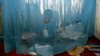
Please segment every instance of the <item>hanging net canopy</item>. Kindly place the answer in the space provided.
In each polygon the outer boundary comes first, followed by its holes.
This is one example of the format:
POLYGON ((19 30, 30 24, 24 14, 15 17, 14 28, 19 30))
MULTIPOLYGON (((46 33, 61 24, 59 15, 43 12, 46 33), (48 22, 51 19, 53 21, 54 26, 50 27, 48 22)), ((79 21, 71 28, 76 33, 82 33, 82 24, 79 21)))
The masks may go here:
POLYGON ((37 55, 38 56, 48 56, 59 53, 66 51, 69 51, 78 46, 86 44, 88 37, 92 36, 94 32, 94 24, 96 1, 94 0, 2 0, 1 3, 2 1, 3 19, 3 25, 4 29, 3 31, 4 35, 5 51, 5 52, 9 52, 16 48, 17 53, 22 54, 31 54, 33 53, 37 55))

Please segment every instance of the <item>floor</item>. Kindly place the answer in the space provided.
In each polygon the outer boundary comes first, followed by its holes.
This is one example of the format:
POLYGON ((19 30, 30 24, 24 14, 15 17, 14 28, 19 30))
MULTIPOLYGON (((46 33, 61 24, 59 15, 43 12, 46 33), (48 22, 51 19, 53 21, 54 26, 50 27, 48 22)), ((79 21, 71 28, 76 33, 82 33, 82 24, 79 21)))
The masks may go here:
MULTIPOLYGON (((94 47, 93 49, 90 49, 90 50, 86 49, 80 54, 80 56, 100 56, 100 40, 96 39, 94 36, 89 38, 89 40, 88 40, 86 45, 93 45, 94 47), (96 53, 94 54, 94 53, 96 53), (96 54, 96 55, 95 54, 96 54)), ((19 54, 16 54, 16 51, 15 50, 9 53, 4 53, 4 46, 2 42, 0 43, 0 56, 31 56, 31 55, 23 55, 21 54, 19 55, 19 54)), ((55 54, 54 56, 72 56, 68 54, 68 52, 64 52, 59 54, 55 54)))

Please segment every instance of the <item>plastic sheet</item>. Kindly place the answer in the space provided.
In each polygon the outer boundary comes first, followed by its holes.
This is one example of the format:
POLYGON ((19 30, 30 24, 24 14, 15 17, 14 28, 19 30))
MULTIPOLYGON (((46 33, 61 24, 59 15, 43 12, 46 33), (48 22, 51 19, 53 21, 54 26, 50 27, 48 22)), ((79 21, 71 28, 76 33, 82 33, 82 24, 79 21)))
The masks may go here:
MULTIPOLYGON (((94 27, 95 9, 95 5, 96 1, 94 0, 58 0, 60 1, 56 0, 12 0, 8 3, 7 1, 9 0, 4 0, 2 4, 5 10, 4 9, 3 14, 6 10, 11 9, 13 10, 6 13, 11 13, 12 15, 9 14, 5 15, 5 14, 3 15, 5 20, 3 21, 10 25, 9 27, 13 27, 14 31, 12 34, 16 33, 15 34, 16 46, 17 53, 22 54, 28 54, 33 53, 39 56, 49 56, 54 54, 59 53, 66 51, 69 51, 75 47, 80 45, 84 45, 86 42, 89 36, 92 36, 94 32, 94 27), (12 7, 5 7, 6 5, 4 4, 7 4, 11 6, 12 7), (10 15, 13 18, 6 17, 10 15), (10 23, 13 22, 13 25, 10 23), (10 19, 9 20, 9 21, 6 20, 10 19), (14 19, 13 20, 13 21, 10 20, 14 19), (13 5, 10 5, 11 4, 13 5), (12 9, 13 8, 15 9, 12 9), (9 22, 10 21, 12 22, 9 22)), ((3 30, 8 31, 6 30, 8 26, 3 30)), ((12 31, 12 28, 8 28, 11 29, 12 31)), ((4 34, 7 35, 7 33, 4 34)), ((5 40, 7 39, 6 37, 5 40)), ((6 42, 5 44, 7 45, 6 42)))

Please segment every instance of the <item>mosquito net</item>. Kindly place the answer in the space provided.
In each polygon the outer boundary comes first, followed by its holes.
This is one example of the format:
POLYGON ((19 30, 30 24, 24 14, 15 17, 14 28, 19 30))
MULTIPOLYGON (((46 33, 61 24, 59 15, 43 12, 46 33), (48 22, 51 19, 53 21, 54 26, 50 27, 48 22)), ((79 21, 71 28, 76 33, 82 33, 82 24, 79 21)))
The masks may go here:
POLYGON ((4 51, 10 51, 16 46, 17 53, 22 54, 31 54, 33 53, 39 56, 48 56, 59 53, 66 51, 69 51, 75 47, 86 44, 88 37, 92 36, 94 32, 94 26, 95 10, 96 4, 95 6, 96 1, 94 0, 2 0, 3 17, 4 33, 5 49, 8 49, 4 51))

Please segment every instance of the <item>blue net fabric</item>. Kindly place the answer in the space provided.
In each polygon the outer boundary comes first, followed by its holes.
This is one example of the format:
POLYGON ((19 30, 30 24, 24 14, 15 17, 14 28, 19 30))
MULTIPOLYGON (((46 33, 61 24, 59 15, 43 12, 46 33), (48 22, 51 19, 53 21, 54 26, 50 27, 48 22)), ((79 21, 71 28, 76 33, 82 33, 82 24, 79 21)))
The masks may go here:
POLYGON ((84 45, 86 42, 89 36, 92 36, 94 32, 94 27, 95 9, 95 5, 96 1, 94 0, 58 0, 23 0, 2 0, 2 4, 4 21, 4 33, 5 39, 4 37, 5 43, 5 49, 8 49, 8 51, 10 51, 16 46, 17 53, 22 54, 31 54, 33 53, 38 55, 39 56, 48 56, 59 53, 66 51, 69 51, 75 47, 76 47, 80 45, 84 45), (11 32, 11 36, 7 35, 11 32), (15 41, 15 42, 13 41, 14 39, 15 41), (9 49, 10 47, 12 49, 9 49), (12 44, 13 46, 10 45, 12 44), (9 32, 8 30, 9 28, 9 32), (10 39, 12 40, 9 40, 10 39))
POLYGON ((3 27, 3 31, 4 43, 5 47, 3 48, 5 48, 5 52, 7 52, 7 53, 13 50, 16 44, 15 43, 15 39, 14 26, 13 19, 15 18, 13 14, 14 10, 12 7, 14 7, 12 4, 12 2, 7 0, 0 0, 1 4, 2 9, 1 7, 2 11, 2 16, 3 18, 2 19, 3 23, 2 21, 3 27))

